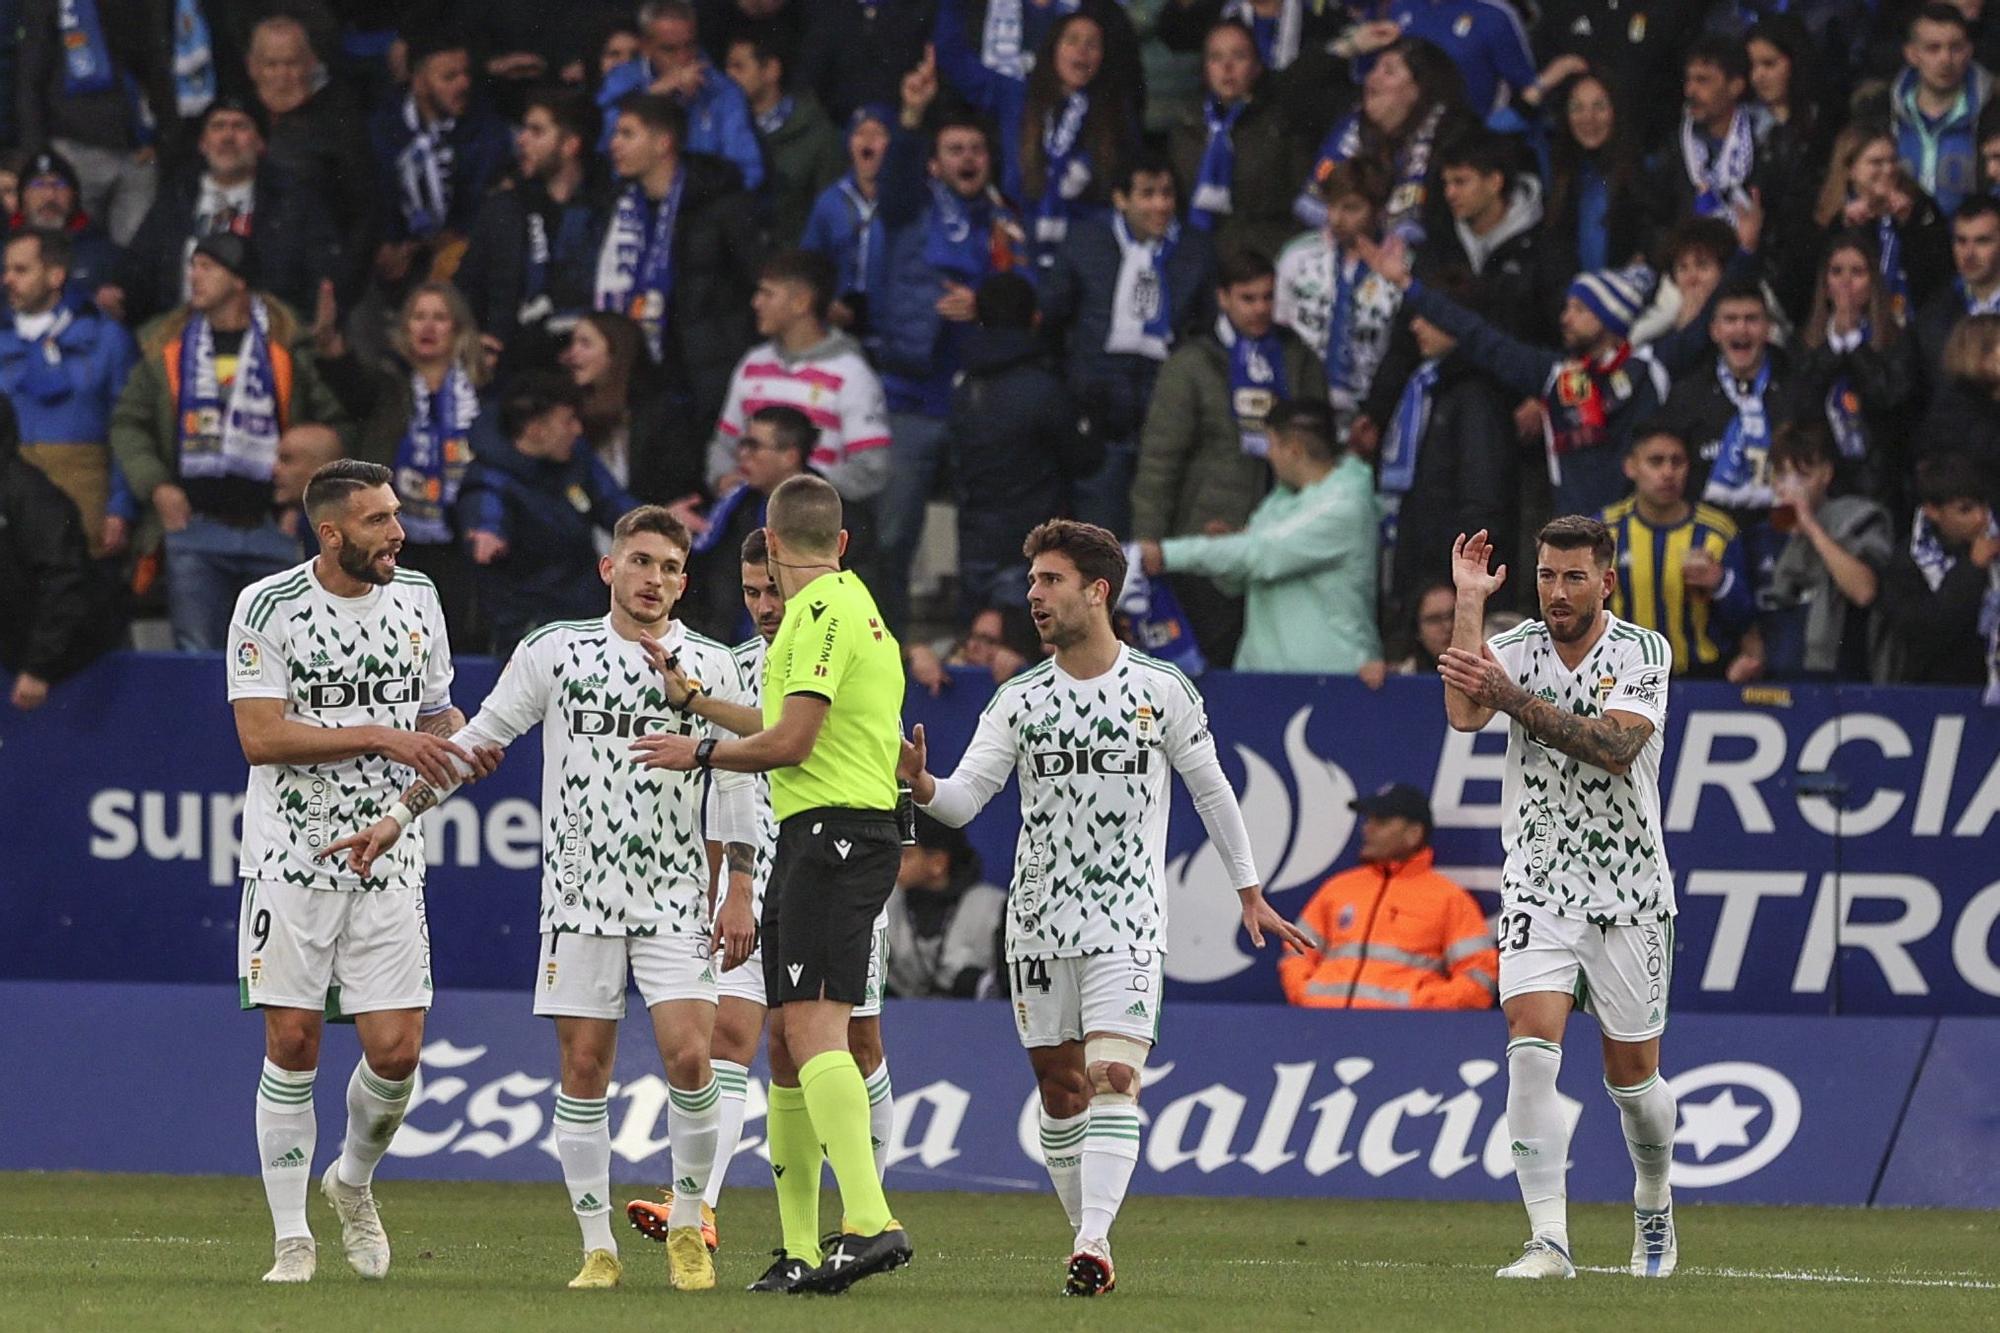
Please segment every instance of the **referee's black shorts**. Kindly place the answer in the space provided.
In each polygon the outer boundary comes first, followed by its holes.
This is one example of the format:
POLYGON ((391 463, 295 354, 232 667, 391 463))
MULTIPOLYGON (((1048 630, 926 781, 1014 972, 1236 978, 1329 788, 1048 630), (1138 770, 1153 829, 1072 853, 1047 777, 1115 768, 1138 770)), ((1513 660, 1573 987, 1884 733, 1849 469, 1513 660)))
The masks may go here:
POLYGON ((856 1005, 864 1000, 874 923, 897 880, 901 861, 901 835, 894 812, 825 807, 800 812, 781 822, 770 880, 765 893, 761 935, 767 1002, 774 1007, 795 1000, 829 999, 856 1005))

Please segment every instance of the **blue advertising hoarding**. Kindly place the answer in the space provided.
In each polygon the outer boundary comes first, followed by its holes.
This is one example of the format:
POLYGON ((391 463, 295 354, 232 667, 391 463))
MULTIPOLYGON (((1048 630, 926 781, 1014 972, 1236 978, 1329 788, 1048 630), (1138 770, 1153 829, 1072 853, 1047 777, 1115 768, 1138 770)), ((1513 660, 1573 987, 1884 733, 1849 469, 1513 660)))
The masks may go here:
MULTIPOLYGON (((1981 709, 1972 690, 1770 688, 1676 685, 1663 764, 1663 809, 1681 908, 1673 999, 1678 1011, 2000 1014, 2000 710, 1981 709)), ((99 662, 35 714, 0 712, 0 905, 0 977, 198 982, 232 978, 237 898, 233 868, 245 774, 216 657, 129 654, 99 662)), ((1503 733, 1455 734, 1444 725, 1437 681, 1399 678, 1372 692, 1353 679, 1215 674, 1201 680, 1225 768, 1240 794, 1260 869, 1279 910, 1296 913, 1325 876, 1353 864, 1358 842, 1349 799, 1391 781, 1411 782, 1432 795, 1439 866, 1496 905, 1503 733)), ((427 816, 430 913, 439 986, 494 989, 517 987, 534 969, 539 856, 539 743, 533 735, 517 743, 499 773, 427 816)), ((1269 1001, 1279 997, 1271 958, 1251 955, 1217 856, 1183 791, 1177 793, 1169 840, 1169 994, 1178 1000, 1269 1001)), ((933 767, 945 772, 963 750, 991 684, 966 674, 938 699, 913 690, 906 716, 928 724, 933 767)), ((1011 786, 969 830, 995 882, 1006 881, 1019 817, 1011 786)), ((462 661, 454 695, 470 712, 493 683, 492 663, 462 661)))
MULTIPOLYGON (((1497 1015, 1335 1013, 1172 1003, 1144 1082, 1145 1141, 1133 1189, 1146 1194, 1512 1200, 1517 1197, 1505 1127, 1504 1027, 1497 1015)), ((16 1088, 62 1087, 63 1096, 0 1098, 0 1169, 157 1171, 175 1174, 254 1174, 253 1102, 263 1042, 256 1016, 238 1012, 231 987, 0 982, 0 1063, 16 1088)), ((1870 1200, 1935 1019, 1681 1015, 1670 1029, 1665 1070, 1680 1100, 1672 1183, 1679 1201, 1860 1205, 1870 1200)), ((900 1189, 1045 1190, 1031 1075, 1002 1002, 890 1001, 882 1020, 898 1097, 887 1184, 900 1189)), ((428 1021, 420 1084, 383 1178, 554 1180, 554 1027, 530 1016, 526 988, 514 993, 441 991, 428 1021)), ((1585 1202, 1629 1199, 1631 1172, 1616 1110, 1604 1092, 1590 1023, 1574 1023, 1558 1090, 1574 1125, 1569 1196, 1585 1202)), ((666 1090, 644 1018, 623 1025, 610 1107, 615 1180, 638 1190, 666 1176, 666 1090)), ((319 1095, 321 1154, 337 1151, 341 1085, 356 1053, 348 1030, 332 1029, 324 1046, 319 1095)), ((742 1146, 731 1167, 731 1184, 765 1184, 761 1070, 752 1078, 742 1146)), ((1991 1177, 1976 1204, 2000 1205, 1991 1177)), ((1963 1132, 1938 1141, 1957 1151, 1963 1132)))

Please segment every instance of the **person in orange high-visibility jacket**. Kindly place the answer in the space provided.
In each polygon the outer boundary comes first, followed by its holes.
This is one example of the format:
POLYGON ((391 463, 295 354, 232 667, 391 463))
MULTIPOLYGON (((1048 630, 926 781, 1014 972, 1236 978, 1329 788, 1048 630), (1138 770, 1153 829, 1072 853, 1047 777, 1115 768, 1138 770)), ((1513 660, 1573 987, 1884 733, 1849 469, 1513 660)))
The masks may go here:
POLYGON ((1280 979, 1289 1003, 1306 1007, 1369 1009, 1480 1009, 1495 1005, 1499 959, 1493 934, 1477 903, 1465 889, 1434 871, 1429 839, 1432 825, 1428 800, 1413 787, 1392 785, 1350 804, 1362 816, 1361 865, 1325 880, 1296 922, 1317 944, 1311 954, 1279 958, 1280 979))

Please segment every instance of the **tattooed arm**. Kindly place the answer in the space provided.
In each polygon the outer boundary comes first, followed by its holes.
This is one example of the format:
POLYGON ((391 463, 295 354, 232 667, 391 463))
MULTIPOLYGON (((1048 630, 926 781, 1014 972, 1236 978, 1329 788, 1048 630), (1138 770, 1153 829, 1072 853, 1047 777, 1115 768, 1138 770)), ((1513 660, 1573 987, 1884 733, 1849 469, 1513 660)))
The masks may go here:
POLYGON ((711 953, 721 953, 723 970, 727 971, 743 963, 756 946, 757 926, 751 905, 756 855, 754 846, 730 840, 725 845, 725 857, 728 873, 728 892, 716 917, 711 953))
POLYGON ((449 738, 466 726, 467 720, 462 711, 454 705, 427 716, 420 717, 417 730, 434 735, 449 738))
POLYGON ((1456 647, 1447 650, 1438 667, 1448 686, 1457 689, 1478 706, 1506 713, 1543 744, 1615 775, 1624 775, 1655 730, 1651 719, 1616 709, 1594 719, 1571 713, 1528 692, 1509 675, 1484 644, 1478 655, 1456 647))

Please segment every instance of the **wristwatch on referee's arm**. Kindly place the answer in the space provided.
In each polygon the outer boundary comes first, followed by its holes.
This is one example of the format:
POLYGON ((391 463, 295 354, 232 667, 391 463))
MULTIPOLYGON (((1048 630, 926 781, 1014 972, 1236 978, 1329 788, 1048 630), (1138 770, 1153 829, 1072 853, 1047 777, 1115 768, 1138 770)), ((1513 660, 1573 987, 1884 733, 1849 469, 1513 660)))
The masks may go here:
POLYGON ((713 754, 719 742, 718 738, 709 735, 697 743, 694 754, 695 765, 698 770, 707 771, 712 767, 713 754))

